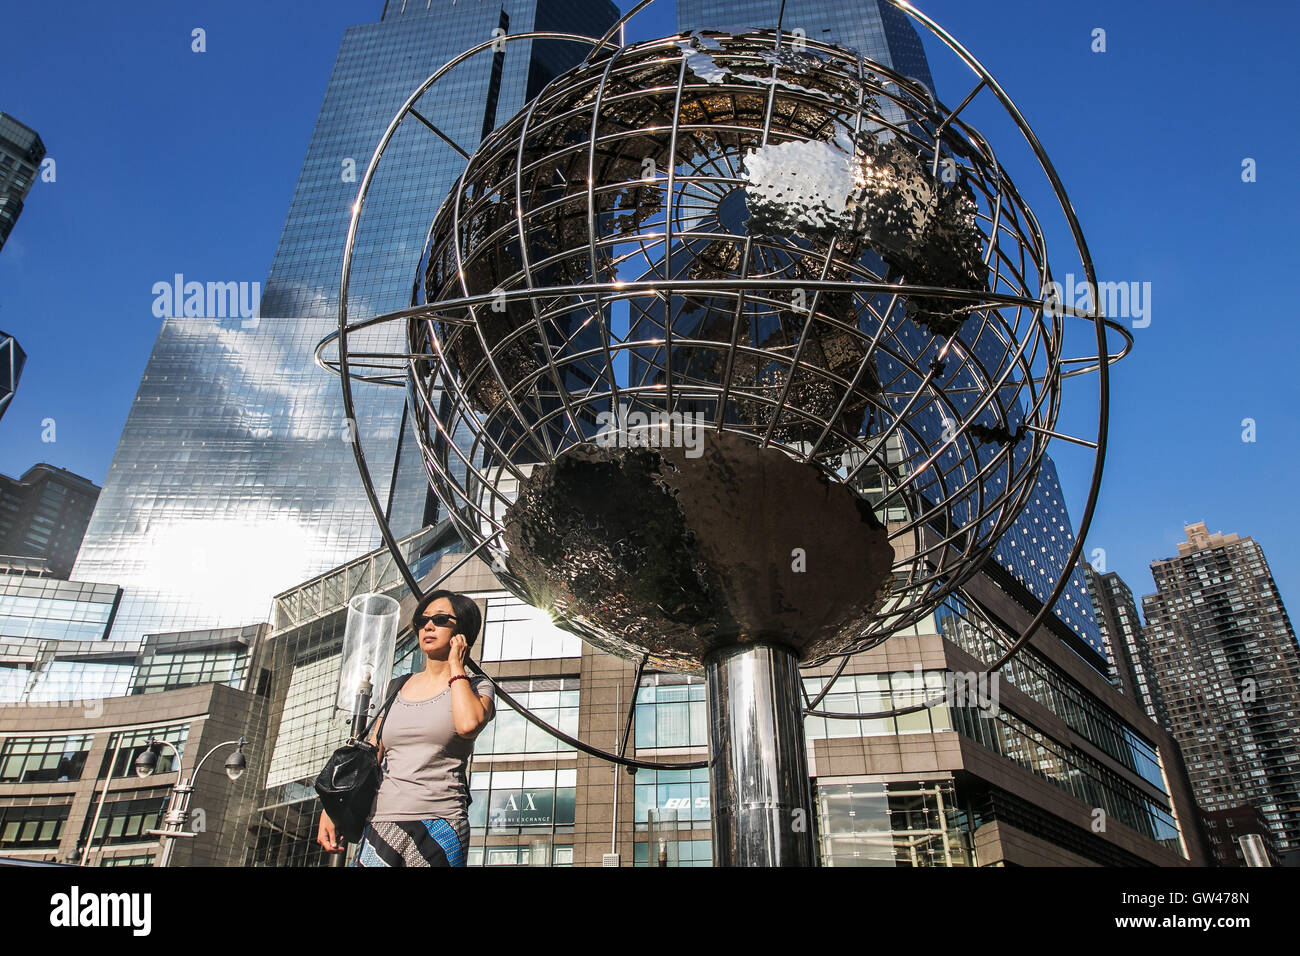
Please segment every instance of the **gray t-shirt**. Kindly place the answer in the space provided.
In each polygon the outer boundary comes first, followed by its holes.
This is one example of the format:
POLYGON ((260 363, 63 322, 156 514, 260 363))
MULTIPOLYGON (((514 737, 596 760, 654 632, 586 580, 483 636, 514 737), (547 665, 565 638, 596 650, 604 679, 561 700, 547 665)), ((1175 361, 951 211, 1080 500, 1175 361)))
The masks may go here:
MULTIPOLYGON (((437 817, 451 821, 466 816, 470 798, 465 766, 474 748, 474 740, 464 738, 455 733, 451 707, 451 686, 434 697, 423 701, 407 701, 400 690, 381 726, 381 736, 384 752, 382 763, 383 777, 376 798, 371 819, 375 821, 411 821, 437 817)), ((493 686, 484 678, 470 675, 469 682, 475 693, 495 700, 493 686)))

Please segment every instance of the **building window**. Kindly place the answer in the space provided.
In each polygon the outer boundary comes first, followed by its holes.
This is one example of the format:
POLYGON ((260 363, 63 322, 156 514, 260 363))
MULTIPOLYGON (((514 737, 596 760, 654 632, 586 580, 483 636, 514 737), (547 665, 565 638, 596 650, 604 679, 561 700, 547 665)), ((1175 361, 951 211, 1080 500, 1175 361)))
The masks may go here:
MULTIPOLYGON (((110 735, 97 780, 106 776, 112 761, 111 778, 129 778, 134 776, 134 761, 147 747, 150 741, 155 739, 172 743, 183 755, 190 727, 190 723, 183 723, 114 733, 110 735)), ((162 747, 158 755, 158 761, 154 773, 162 774, 174 771, 174 754, 170 748, 162 747)))
POLYGON ((64 806, 0 806, 0 849, 36 849, 57 847, 71 807, 64 806))
POLYGON ((1145 793, 1096 761, 1048 736, 1038 729, 1005 711, 999 711, 992 718, 972 708, 954 708, 952 712, 960 733, 1036 774, 1090 808, 1102 808, 1111 817, 1183 856, 1179 832, 1167 805, 1161 805, 1145 793))
POLYGON ((543 839, 527 845, 497 845, 470 847, 467 853, 467 866, 542 866, 571 867, 573 863, 573 844, 550 844, 548 840, 543 839))
POLYGON ((706 688, 703 678, 678 673, 653 673, 643 675, 637 698, 635 718, 635 745, 637 749, 648 749, 674 747, 708 747, 707 709, 705 695, 706 688))
MULTIPOLYGON (((860 713, 878 713, 915 706, 931 699, 943 698, 945 691, 945 674, 941 671, 923 672, 919 679, 912 671, 889 674, 841 675, 816 709, 825 712, 860 713)), ((895 716, 858 719, 843 719, 805 716, 805 734, 808 739, 815 739, 940 732, 952 729, 946 708, 941 704, 918 711, 895 716)), ((810 700, 827 684, 825 678, 804 678, 804 684, 810 700)))
POLYGON ((222 683, 237 689, 243 689, 248 665, 247 647, 240 647, 173 654, 157 654, 142 663, 133 678, 129 694, 134 695, 166 691, 208 683, 222 683))
MULTIPOLYGON (((655 866, 670 865, 685 867, 705 867, 713 865, 712 844, 711 839, 679 839, 663 845, 657 844, 655 848, 655 866)), ((651 847, 647 842, 638 842, 634 844, 633 862, 634 867, 647 867, 651 865, 650 861, 651 847)))
POLYGON ((0 748, 0 783, 66 782, 80 780, 94 735, 76 735, 13 737, 6 738, 0 748))
POLYGON ((548 659, 568 657, 580 657, 582 653, 582 639, 556 628, 544 611, 534 608, 511 596, 493 596, 488 598, 483 633, 480 661, 548 659))
MULTIPOLYGON (((145 831, 159 828, 170 794, 165 792, 160 795, 105 802, 94 829, 93 846, 98 847, 131 843, 154 842, 159 838, 150 835, 145 831)), ((80 838, 80 843, 85 844, 98 809, 99 793, 93 795, 80 838)))
POLYGON ((679 829, 711 829, 710 808, 709 776, 707 767, 685 770, 638 770, 634 778, 635 796, 634 820, 636 832, 647 830, 649 812, 653 809, 662 813, 677 812, 679 829))
MULTIPOLYGON (((578 734, 579 694, 577 677, 500 680, 500 686, 541 719, 571 736, 578 734)), ((498 707, 494 717, 475 741, 475 754, 499 754, 572 752, 574 748, 535 726, 502 700, 498 700, 498 707)))

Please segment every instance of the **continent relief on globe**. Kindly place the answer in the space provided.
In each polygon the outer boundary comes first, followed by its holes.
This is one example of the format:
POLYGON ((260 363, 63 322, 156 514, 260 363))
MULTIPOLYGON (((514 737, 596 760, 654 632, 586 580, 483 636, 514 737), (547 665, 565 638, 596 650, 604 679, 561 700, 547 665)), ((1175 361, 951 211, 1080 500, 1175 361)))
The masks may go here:
POLYGON ((537 467, 504 517, 508 571, 526 585, 533 604, 550 610, 561 627, 570 627, 610 652, 632 658, 648 652, 653 667, 696 671, 712 649, 761 640, 790 646, 803 661, 848 648, 871 625, 891 591, 894 549, 869 504, 849 487, 830 481, 815 467, 736 435, 709 431, 696 458, 681 447, 658 448, 575 446, 551 464, 537 467))

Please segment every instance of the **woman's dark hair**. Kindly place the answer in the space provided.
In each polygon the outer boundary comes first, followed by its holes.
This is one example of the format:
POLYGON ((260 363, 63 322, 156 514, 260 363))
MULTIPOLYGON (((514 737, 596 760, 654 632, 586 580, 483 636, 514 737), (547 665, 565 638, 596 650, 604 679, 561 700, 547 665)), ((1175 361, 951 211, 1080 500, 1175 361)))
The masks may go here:
POLYGON ((416 606, 412 615, 412 629, 418 631, 418 619, 425 614, 427 609, 434 601, 445 598, 451 603, 456 620, 453 633, 459 633, 465 637, 468 647, 472 649, 477 639, 481 626, 481 614, 474 600, 462 594, 446 590, 436 590, 426 595, 416 606))

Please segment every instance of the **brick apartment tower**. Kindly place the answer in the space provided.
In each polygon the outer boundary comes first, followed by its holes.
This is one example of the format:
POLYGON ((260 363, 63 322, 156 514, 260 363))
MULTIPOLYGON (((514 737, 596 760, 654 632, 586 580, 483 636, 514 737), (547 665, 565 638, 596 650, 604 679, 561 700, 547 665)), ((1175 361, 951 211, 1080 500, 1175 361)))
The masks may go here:
POLYGON ((1294 631, 1261 547, 1250 538, 1208 532, 1204 522, 1186 526, 1187 541, 1178 543, 1178 556, 1151 564, 1158 593, 1142 597, 1150 659, 1171 732, 1180 745, 1198 803, 1208 812, 1246 804, 1259 808, 1284 856, 1300 850, 1300 656, 1294 631))

